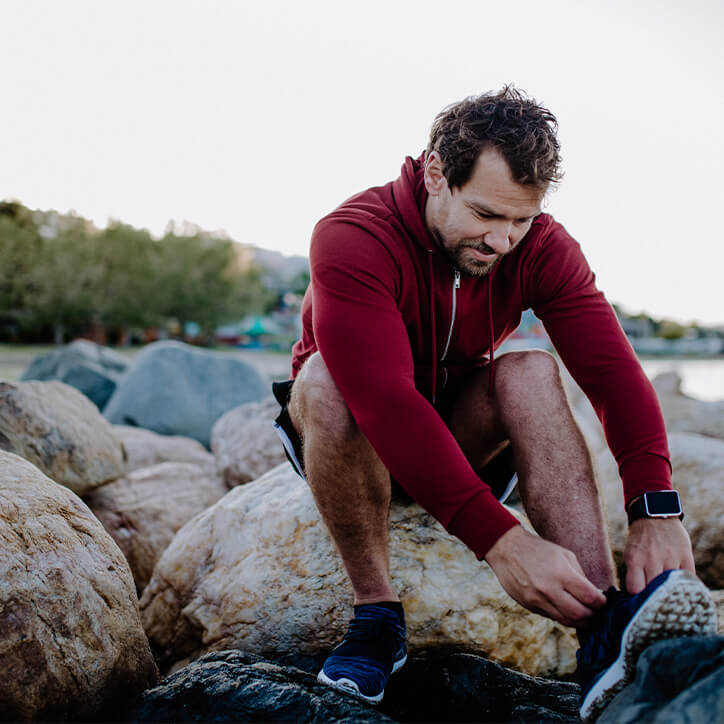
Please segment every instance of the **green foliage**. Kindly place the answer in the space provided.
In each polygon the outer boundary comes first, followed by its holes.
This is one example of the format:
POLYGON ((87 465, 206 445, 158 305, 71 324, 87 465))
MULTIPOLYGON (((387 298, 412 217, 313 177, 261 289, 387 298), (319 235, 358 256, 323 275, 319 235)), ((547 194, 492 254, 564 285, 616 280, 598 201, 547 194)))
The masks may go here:
POLYGON ((675 340, 683 338, 686 333, 686 327, 672 320, 665 319, 660 321, 658 332, 659 337, 669 340, 675 340))
POLYGON ((220 324, 253 313, 265 313, 274 303, 276 295, 263 287, 259 270, 240 268, 233 242, 188 226, 181 235, 169 232, 160 240, 154 240, 147 231, 117 222, 100 231, 80 217, 49 212, 33 212, 16 203, 1 203, 0 208, 0 330, 15 329, 19 338, 35 339, 45 337, 51 329, 56 342, 61 342, 71 333, 95 326, 118 330, 125 328, 162 326, 172 319, 181 324, 194 320, 201 328, 203 337, 210 340, 214 328, 220 324))
POLYGON ((17 218, 12 204, 1 204, 0 209, 0 313, 16 321, 20 317, 31 288, 31 275, 33 262, 40 250, 42 240, 33 224, 22 218, 17 218))
POLYGON ((304 295, 311 280, 309 271, 303 270, 294 275, 289 282, 289 291, 300 296, 304 295))

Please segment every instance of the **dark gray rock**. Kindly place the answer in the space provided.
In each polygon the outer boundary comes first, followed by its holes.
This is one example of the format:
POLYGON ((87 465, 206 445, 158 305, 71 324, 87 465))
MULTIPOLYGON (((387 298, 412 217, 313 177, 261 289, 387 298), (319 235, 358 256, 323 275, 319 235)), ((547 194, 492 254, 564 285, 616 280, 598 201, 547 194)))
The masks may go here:
POLYGON ((390 680, 381 709, 392 718, 401 722, 562 722, 579 721, 578 713, 580 689, 577 684, 531 677, 511 670, 477 655, 461 653, 413 658, 390 680))
POLYGON ((118 382, 130 364, 126 359, 112 350, 101 346, 87 340, 77 340, 68 345, 35 358, 22 375, 21 381, 35 380, 40 381, 59 380, 78 389, 96 404, 99 410, 103 409, 115 390, 118 382))
POLYGON ((104 410, 104 415, 111 423, 141 427, 166 435, 180 435, 196 439, 208 448, 212 426, 219 417, 230 409, 246 402, 261 400, 269 394, 269 386, 254 367, 231 357, 215 354, 178 342, 157 342, 146 347, 135 359, 131 368, 121 381, 104 410))
POLYGON ((163 680, 160 685, 147 691, 127 709, 119 719, 116 712, 106 712, 106 719, 117 721, 150 722, 380 722, 390 721, 385 715, 366 705, 356 698, 333 690, 316 682, 316 676, 298 669, 278 665, 264 660, 257 656, 237 651, 210 653, 163 680))
POLYGON ((724 636, 676 638, 658 642, 645 650, 638 660, 634 681, 623 689, 603 711, 598 720, 599 724, 637 724, 641 723, 660 724, 715 722, 724 722, 724 636))
POLYGON ((147 691, 129 707, 120 720, 137 722, 196 721, 309 721, 332 722, 340 721, 461 722, 578 722, 579 687, 574 684, 546 680, 522 675, 475 655, 458 653, 414 658, 389 681, 384 701, 378 708, 372 708, 353 697, 317 683, 316 676, 324 657, 296 657, 291 654, 272 663, 258 656, 237 651, 211 652, 165 679, 159 686, 147 691))

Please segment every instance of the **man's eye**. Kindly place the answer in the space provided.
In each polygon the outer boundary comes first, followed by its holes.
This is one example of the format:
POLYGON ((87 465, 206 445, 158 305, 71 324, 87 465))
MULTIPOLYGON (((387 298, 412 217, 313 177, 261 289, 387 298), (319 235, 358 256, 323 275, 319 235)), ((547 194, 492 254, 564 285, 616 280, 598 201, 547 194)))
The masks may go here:
POLYGON ((487 219, 492 218, 490 214, 488 214, 481 212, 478 211, 474 212, 477 217, 487 219))

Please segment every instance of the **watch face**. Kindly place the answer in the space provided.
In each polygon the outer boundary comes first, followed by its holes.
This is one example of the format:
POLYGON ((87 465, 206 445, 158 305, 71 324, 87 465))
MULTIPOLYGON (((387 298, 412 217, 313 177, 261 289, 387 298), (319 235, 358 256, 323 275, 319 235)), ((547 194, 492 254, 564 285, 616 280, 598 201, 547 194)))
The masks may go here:
POLYGON ((645 501, 647 514, 651 516, 664 515, 677 515, 681 513, 681 507, 679 497, 677 491, 661 491, 657 492, 650 492, 645 494, 645 501))

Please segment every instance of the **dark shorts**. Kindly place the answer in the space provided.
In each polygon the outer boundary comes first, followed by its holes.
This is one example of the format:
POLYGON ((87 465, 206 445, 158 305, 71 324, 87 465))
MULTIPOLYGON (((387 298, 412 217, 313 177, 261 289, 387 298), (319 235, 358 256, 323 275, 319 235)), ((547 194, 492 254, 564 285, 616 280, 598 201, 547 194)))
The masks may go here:
MULTIPOLYGON (((292 423, 288 409, 288 403, 294 380, 289 380, 282 382, 272 382, 272 391, 282 410, 274 422, 275 429, 281 441, 288 459, 295 471, 299 475, 306 481, 302 445, 302 441, 292 423)), ((489 485, 497 498, 503 503, 514 490, 517 483, 517 475, 515 471, 511 445, 507 445, 494 459, 478 472, 482 480, 489 485)), ((393 496, 398 497, 409 497, 394 479, 392 479, 393 496)))

